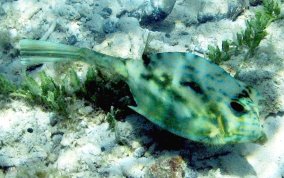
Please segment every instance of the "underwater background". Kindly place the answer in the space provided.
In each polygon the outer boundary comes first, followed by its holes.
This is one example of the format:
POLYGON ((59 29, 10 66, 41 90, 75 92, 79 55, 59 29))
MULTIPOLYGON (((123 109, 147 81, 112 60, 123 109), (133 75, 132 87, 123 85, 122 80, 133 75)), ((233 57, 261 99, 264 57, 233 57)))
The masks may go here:
MULTIPOLYGON (((279 178, 284 177, 284 26, 284 0, 278 0, 117 0, 0 0, 0 178, 47 177, 126 177, 130 178, 154 177, 185 178, 214 177, 246 177, 279 178), (164 52, 190 52, 206 58, 217 64, 235 78, 254 88, 259 94, 260 120, 268 140, 263 144, 248 143, 217 145, 203 144, 179 137, 157 126, 127 107, 135 103, 127 85, 116 75, 82 62, 44 63, 28 66, 21 64, 21 58, 19 41, 23 39, 33 39, 61 43, 82 48, 86 48, 116 57, 141 60, 142 54, 164 52)), ((227 85, 216 81, 216 85, 227 85)))

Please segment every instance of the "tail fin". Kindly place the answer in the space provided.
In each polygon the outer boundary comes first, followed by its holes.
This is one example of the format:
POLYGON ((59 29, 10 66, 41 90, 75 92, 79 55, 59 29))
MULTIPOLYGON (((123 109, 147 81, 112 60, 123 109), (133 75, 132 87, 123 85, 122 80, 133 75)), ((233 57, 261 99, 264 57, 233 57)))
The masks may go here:
POLYGON ((21 63, 25 65, 29 65, 36 64, 44 62, 48 62, 67 61, 82 60, 81 52, 80 48, 78 48, 62 44, 60 44, 49 42, 33 40, 29 40, 25 39, 20 41, 20 47, 21 57, 22 55, 21 63))
POLYGON ((81 60, 90 64, 97 65, 99 67, 107 69, 107 70, 116 72, 124 77, 128 75, 126 70, 125 61, 122 59, 117 57, 113 57, 84 48, 79 48, 62 44, 59 44, 50 42, 24 39, 20 41, 20 51, 22 58, 21 63, 25 65, 31 65, 46 62, 74 61, 81 60))

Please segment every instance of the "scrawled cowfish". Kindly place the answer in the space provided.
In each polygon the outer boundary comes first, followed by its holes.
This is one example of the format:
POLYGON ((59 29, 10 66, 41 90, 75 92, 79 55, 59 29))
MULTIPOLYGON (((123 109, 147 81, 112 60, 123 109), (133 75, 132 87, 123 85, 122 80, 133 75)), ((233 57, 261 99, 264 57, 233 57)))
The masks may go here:
POLYGON ((210 144, 220 144, 250 142, 263 142, 266 137, 264 133, 260 122, 257 101, 257 94, 252 88, 230 76, 227 72, 217 65, 204 58, 198 56, 191 53, 183 52, 169 52, 144 55, 138 60, 124 59, 107 55, 84 48, 79 48, 66 45, 48 42, 31 40, 20 40, 21 62, 26 65, 44 62, 69 61, 80 60, 104 69, 117 73, 128 84, 137 106, 129 106, 135 111, 159 126, 179 136, 198 142, 210 144))

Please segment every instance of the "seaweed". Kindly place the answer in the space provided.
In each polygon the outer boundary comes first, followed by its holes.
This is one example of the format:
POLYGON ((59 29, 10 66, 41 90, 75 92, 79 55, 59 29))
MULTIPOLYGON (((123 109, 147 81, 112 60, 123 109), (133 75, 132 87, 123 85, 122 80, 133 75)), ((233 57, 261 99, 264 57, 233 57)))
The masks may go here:
POLYGON ((45 72, 41 72, 40 75, 40 82, 38 82, 30 76, 26 76, 26 77, 21 87, 17 92, 17 96, 21 96, 23 97, 32 104, 39 104, 43 106, 48 109, 50 109, 59 113, 65 116, 68 116, 68 107, 67 107, 70 101, 68 99, 71 95, 68 94, 65 87, 61 84, 56 83, 53 78, 52 79, 49 75, 48 77, 45 72))
POLYGON ((8 50, 12 48, 12 46, 10 42, 11 42, 11 38, 9 32, 6 30, 0 30, 0 50, 6 53, 7 53, 8 50))
POLYGON ((103 74, 97 71, 93 67, 89 67, 85 76, 85 80, 81 80, 74 69, 69 70, 64 78, 60 80, 56 80, 48 75, 44 72, 39 72, 39 79, 37 80, 30 76, 26 75, 22 83, 18 86, 7 80, 4 76, 0 75, 0 94, 23 99, 32 105, 39 105, 45 109, 52 111, 66 118, 72 118, 72 105, 74 105, 77 100, 82 100, 87 104, 103 110, 107 113, 107 120, 110 124, 110 128, 113 129, 115 125, 115 118, 122 118, 129 112, 128 105, 134 102, 130 97, 130 92, 126 84, 121 81, 115 81, 107 79, 103 74))
POLYGON ((83 82, 80 81, 75 71, 73 69, 68 72, 67 77, 69 80, 64 79, 64 80, 57 82, 51 77, 44 72, 40 72, 39 77, 39 81, 37 81, 33 78, 29 76, 25 76, 23 81, 21 85, 17 86, 6 79, 4 76, 0 75, 0 94, 7 95, 13 97, 25 99, 29 103, 33 105, 40 105, 47 109, 54 111, 64 116, 70 117, 69 116, 68 106, 73 102, 77 92, 82 89, 83 82))
POLYGON ((216 47, 209 45, 207 54, 209 59, 215 63, 220 64, 221 62, 230 60, 233 55, 238 55, 245 52, 246 59, 254 55, 256 50, 260 43, 267 35, 266 29, 270 24, 272 22, 280 18, 280 6, 278 0, 263 0, 263 9, 256 12, 254 18, 246 21, 246 29, 236 34, 236 38, 234 41, 230 40, 226 40, 222 41, 222 46, 221 50, 217 45, 216 47))
POLYGON ((119 110, 115 110, 114 107, 111 107, 110 112, 107 113, 106 120, 109 124, 109 128, 111 131, 115 131, 116 125, 116 117, 118 114, 119 110))
POLYGON ((7 95, 15 91, 16 91, 16 89, 17 87, 9 81, 2 75, 0 73, 0 94, 5 95, 7 95))

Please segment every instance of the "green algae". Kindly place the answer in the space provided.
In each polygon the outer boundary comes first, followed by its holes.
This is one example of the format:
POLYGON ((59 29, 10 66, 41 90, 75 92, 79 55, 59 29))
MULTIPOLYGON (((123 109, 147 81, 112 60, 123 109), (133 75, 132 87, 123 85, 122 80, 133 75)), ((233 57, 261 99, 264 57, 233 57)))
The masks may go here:
POLYGON ((215 63, 219 64, 224 61, 227 61, 231 59, 233 55, 238 55, 242 53, 246 54, 245 60, 254 55, 260 43, 267 35, 266 29, 270 24, 272 22, 280 18, 280 3, 276 0, 263 0, 263 6, 262 10, 256 11, 255 17, 250 20, 246 20, 246 28, 242 31, 236 34, 236 40, 226 40, 222 41, 222 46, 221 48, 210 45, 208 47, 208 58, 215 63))

